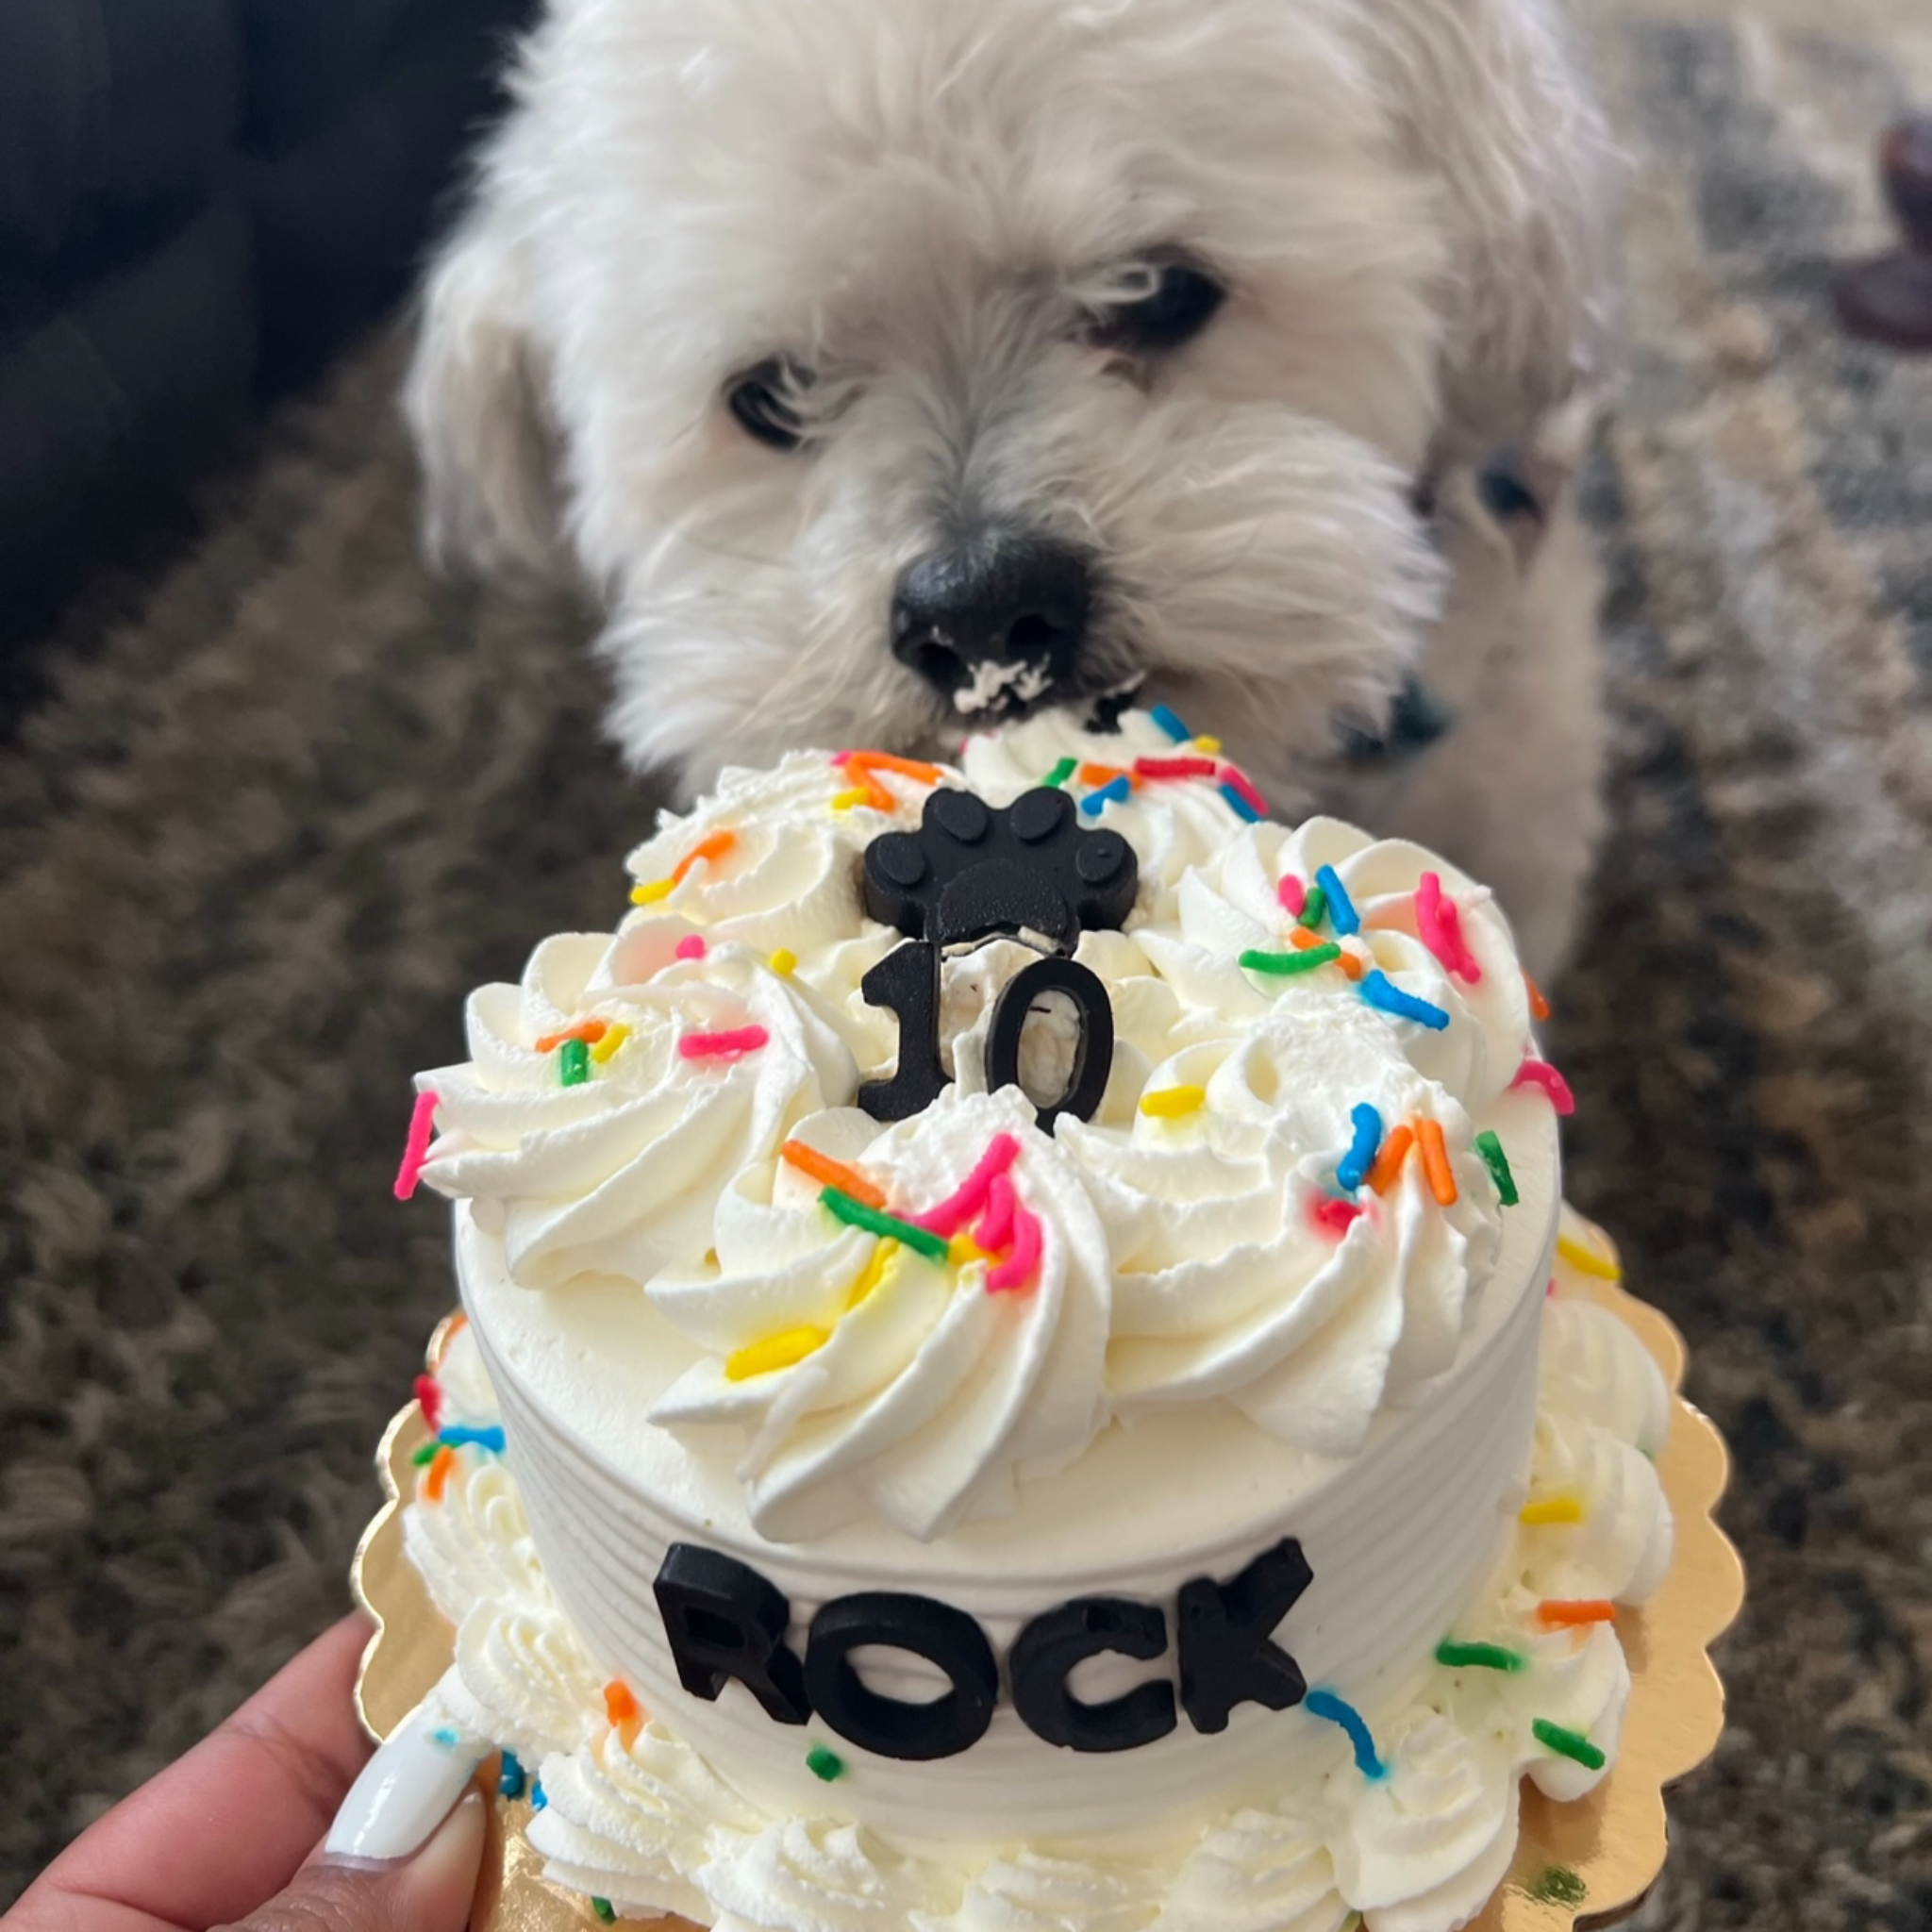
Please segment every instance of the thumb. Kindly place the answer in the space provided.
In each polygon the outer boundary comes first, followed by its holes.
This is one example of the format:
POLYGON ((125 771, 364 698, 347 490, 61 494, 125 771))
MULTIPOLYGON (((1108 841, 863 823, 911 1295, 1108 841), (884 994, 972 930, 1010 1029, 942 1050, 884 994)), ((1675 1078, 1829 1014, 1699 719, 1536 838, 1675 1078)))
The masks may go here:
POLYGON ((366 1764, 349 1790, 318 1854, 300 1869, 287 1888, 241 1922, 237 1932, 463 1932, 475 1890, 488 1832, 484 1799, 470 1784, 487 1747, 464 1736, 427 1703, 405 1718, 366 1764))
POLYGON ((467 1790, 423 1844, 410 1855, 378 1862, 328 1852, 301 1868, 285 1890, 248 1915, 230 1932, 462 1932, 469 1919, 486 1841, 487 1823, 483 1795, 474 1789, 467 1790))

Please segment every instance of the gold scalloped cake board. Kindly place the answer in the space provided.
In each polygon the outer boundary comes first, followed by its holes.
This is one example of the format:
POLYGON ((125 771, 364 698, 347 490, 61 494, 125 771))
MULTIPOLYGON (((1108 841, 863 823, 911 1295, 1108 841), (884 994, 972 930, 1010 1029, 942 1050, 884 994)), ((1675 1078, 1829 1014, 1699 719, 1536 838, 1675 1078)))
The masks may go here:
MULTIPOLYGON (((1657 1359, 1674 1395, 1673 1427, 1657 1465, 1675 1520, 1675 1552, 1668 1578, 1649 1603, 1616 1618, 1633 1679, 1619 1757, 1609 1774, 1583 1800, 1556 1804, 1525 1780, 1522 1792, 1520 1840, 1511 1871, 1489 1907, 1472 1923, 1473 1932, 1558 1932, 1611 1923, 1632 1912, 1661 1869, 1668 1841, 1663 1792, 1709 1756, 1723 1728, 1724 1692, 1707 1650, 1733 1620, 1743 1599, 1743 1574, 1737 1554, 1711 1517, 1727 1477, 1728 1457, 1715 1427, 1679 1394, 1686 1352, 1669 1320, 1614 1284, 1559 1266, 1565 1293, 1586 1295, 1623 1318, 1657 1359)), ((453 1657, 453 1633, 405 1555, 400 1495, 413 1492, 412 1454, 430 1434, 413 1401, 390 1424, 376 1461, 387 1499, 358 1548, 352 1578, 356 1593, 378 1625, 363 1657, 357 1691, 358 1713, 373 1737, 384 1738, 439 1680, 453 1657)), ((548 1886, 525 1836, 530 1804, 495 1799, 491 1846, 472 1924, 477 1932, 563 1932, 599 1924, 587 1898, 548 1886)), ((445 1321, 433 1338, 427 1357, 434 1368, 451 1327, 445 1321)), ((1600 1253, 1614 1253, 1607 1237, 1592 1229, 1600 1253)), ((667 1918, 666 1932, 686 1932, 685 1921, 667 1918)))

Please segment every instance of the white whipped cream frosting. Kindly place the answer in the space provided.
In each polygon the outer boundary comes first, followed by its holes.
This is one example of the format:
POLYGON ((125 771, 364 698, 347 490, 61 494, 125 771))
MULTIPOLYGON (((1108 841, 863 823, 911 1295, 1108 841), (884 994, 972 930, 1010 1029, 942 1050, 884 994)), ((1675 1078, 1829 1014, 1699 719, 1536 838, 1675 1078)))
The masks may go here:
MULTIPOLYGON (((634 1284, 707 1357, 664 1395, 653 1416, 672 1430, 735 1430, 753 1523, 774 1541, 807 1537, 863 1510, 923 1541, 1013 1506, 1016 1483, 1066 1467, 1113 1421, 1175 1403, 1225 1403, 1277 1439, 1325 1457, 1354 1455, 1381 1409, 1416 1401, 1453 1362, 1498 1250, 1498 1193, 1471 1140, 1532 1048, 1527 997, 1507 928, 1483 890, 1423 849, 1319 819, 1292 830, 1239 815, 1211 777, 1151 778, 1080 822, 1116 828, 1136 847, 1141 894, 1124 930, 1084 933, 1074 957, 1106 985, 1118 1033, 1110 1078, 1095 1118, 1040 1133, 1019 1089, 987 1094, 983 1050, 993 996, 1034 953, 1003 940, 945 962, 941 1031, 954 1086, 924 1115, 886 1127, 854 1108, 859 1084, 891 1072, 897 1024, 861 998, 859 981, 902 938, 864 914, 858 882, 865 845, 884 829, 914 827, 930 784, 890 768, 871 774, 893 809, 838 802, 854 776, 824 753, 793 753, 769 773, 732 770, 691 814, 667 817, 629 862, 648 899, 611 935, 559 935, 536 949, 520 986, 482 987, 468 1003, 469 1061, 418 1076, 441 1100, 425 1178, 500 1237, 515 1282, 537 1292, 611 1276, 634 1284), (956 1190, 1001 1130, 1021 1141, 1010 1183, 1042 1231, 1038 1276, 1019 1291, 989 1293, 985 1261, 930 1262, 902 1247, 877 1274, 877 1235, 836 1222, 780 1148, 794 1138, 854 1167, 899 1216, 916 1215, 956 1190), (1241 954, 1290 949, 1283 875, 1309 885, 1331 865, 1361 917, 1360 931, 1339 941, 1357 965, 1447 1016, 1439 1030, 1371 1007, 1339 963, 1286 977, 1242 967, 1241 954), (1426 1118, 1441 1127, 1457 1199, 1439 1207, 1418 1157, 1342 1230, 1318 1221, 1362 1102, 1389 1125, 1426 1118), (1481 976, 1454 975, 1417 935, 1416 887, 1437 872, 1481 976), (580 1085, 562 1086, 553 1037, 591 1021, 625 1033, 580 1085), (782 1365, 745 1371, 746 1350, 803 1331, 824 1340, 782 1365), (681 1041, 751 1028, 763 1042, 739 1054, 688 1058, 681 1041), (1198 1087, 1201 1104, 1176 1118, 1141 1112, 1143 1095, 1198 1087)), ((1007 805, 1064 760, 1110 766, 1193 753, 1138 712, 1100 736, 1054 714, 973 741, 939 780, 1007 805)), ((1045 1014, 1026 1034, 1025 1078, 1065 1057, 1045 1014)))
MULTIPOLYGON (((627 1737, 608 1721, 599 1669, 558 1604, 533 1547, 511 1469, 487 1450, 464 1448, 438 1503, 420 1493, 405 1513, 407 1546, 439 1607, 458 1626, 456 1661, 436 1693, 452 1719, 540 1767, 546 1806, 527 1828, 552 1879, 637 1915, 671 1912, 732 1932, 852 1932, 909 1924, 924 1932, 1336 1932, 1358 1912, 1370 1932, 1448 1932, 1480 1909, 1507 1871, 1516 1846, 1518 1782, 1524 1774, 1558 1801, 1581 1796, 1604 1774, 1553 1752, 1535 1735, 1538 1719, 1581 1736, 1614 1761, 1630 1681, 1614 1624, 1545 1628, 1535 1608, 1547 1596, 1641 1602, 1669 1557, 1669 1512, 1648 1455, 1661 1448, 1670 1400, 1655 1363, 1616 1317, 1568 1291, 1542 1307, 1537 1419, 1527 1493, 1573 1492, 1582 1523, 1518 1526, 1450 1637, 1509 1647, 1526 1661, 1517 1672, 1431 1664, 1376 1693, 1350 1685, 1388 1772, 1365 1777, 1338 1731, 1282 1759, 1283 1773, 1209 1816, 1108 1839, 1033 1843, 878 1831, 838 1810, 845 1786, 824 1786, 825 1814, 780 1813, 747 1796, 658 1718, 627 1737)), ((439 1372, 446 1420, 486 1426, 498 1416, 469 1330, 454 1339, 439 1372)))

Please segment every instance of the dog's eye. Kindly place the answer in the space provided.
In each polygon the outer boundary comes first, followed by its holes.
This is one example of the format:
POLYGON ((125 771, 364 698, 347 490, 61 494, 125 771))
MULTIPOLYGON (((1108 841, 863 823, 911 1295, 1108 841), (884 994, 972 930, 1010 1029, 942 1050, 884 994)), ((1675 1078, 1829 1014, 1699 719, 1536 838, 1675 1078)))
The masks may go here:
POLYGON ((1172 262, 1155 269, 1152 285, 1143 296, 1109 308, 1094 318, 1091 338, 1100 346, 1136 353, 1157 353, 1175 348, 1203 331, 1225 300, 1225 288, 1200 269, 1185 262, 1172 262))
POLYGON ((784 450, 797 449, 802 440, 802 424, 790 397, 808 382, 808 378, 780 359, 771 359, 737 376, 726 388, 726 402, 731 414, 747 434, 773 448, 784 450))

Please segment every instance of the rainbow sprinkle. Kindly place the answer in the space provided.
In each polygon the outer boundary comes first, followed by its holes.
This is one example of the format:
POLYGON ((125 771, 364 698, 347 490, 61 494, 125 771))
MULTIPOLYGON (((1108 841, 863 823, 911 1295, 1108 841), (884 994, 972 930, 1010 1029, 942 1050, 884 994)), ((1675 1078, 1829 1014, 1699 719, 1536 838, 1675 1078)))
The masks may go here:
POLYGON ((1540 1718, 1534 1721, 1531 1729, 1536 1739, 1556 1754, 1571 1759, 1591 1771, 1602 1770, 1607 1762, 1605 1753, 1582 1734, 1540 1718))
POLYGON ((1168 706, 1158 704, 1151 708, 1148 716, 1176 743, 1187 743, 1192 737, 1191 730, 1168 706))
POLYGON ((727 1357, 723 1371, 728 1381, 737 1382, 794 1366, 828 1341, 829 1331, 813 1325, 801 1325, 777 1332, 739 1349, 727 1357))
POLYGON ((505 1431, 501 1424, 479 1426, 459 1424, 443 1427, 439 1431, 438 1441, 452 1448, 474 1446, 497 1454, 503 1454, 506 1444, 505 1431))
POLYGON ((679 940, 675 949, 675 957, 680 960, 701 960, 707 957, 708 945, 703 937, 696 934, 690 934, 679 940))
POLYGON ((584 1084, 590 1079, 590 1044, 579 1036, 563 1041, 558 1056, 560 1085, 567 1088, 584 1084))
POLYGON ((774 950, 768 957, 768 964, 772 972, 782 977, 790 976, 796 969, 798 962, 797 956, 790 948, 780 947, 774 950))
POLYGON ((1545 1093, 1558 1116, 1569 1116, 1574 1112, 1574 1095, 1561 1074, 1549 1062, 1526 1058, 1509 1084, 1511 1088, 1533 1087, 1545 1093))
POLYGON ((1458 1642, 1446 1639, 1436 1647, 1435 1659, 1439 1664, 1451 1669, 1478 1668, 1515 1674, 1527 1670, 1529 1660, 1524 1655, 1499 1645, 1484 1642, 1458 1642))
POLYGON ((443 1499, 446 1484, 457 1464, 456 1452, 445 1444, 437 1448, 429 1463, 424 1485, 424 1492, 427 1502, 440 1504, 443 1499))
POLYGON ((920 1226, 937 1237, 949 1238, 980 1214, 987 1203, 992 1178, 1005 1173, 1019 1156, 1019 1142, 1011 1133, 1005 1132, 995 1135, 978 1162, 955 1192, 918 1218, 920 1226))
POLYGON ((1077 769, 1077 761, 1074 757, 1066 756, 1058 760, 1052 769, 1041 780, 1043 786, 1055 789, 1063 788, 1077 769))
POLYGON ((1553 1865, 1545 1868, 1530 1887, 1530 1896, 1540 1902, 1554 1903, 1572 1907, 1581 1906, 1588 1894, 1588 1888, 1578 1874, 1569 1868, 1553 1865))
POLYGON ((1518 1512, 1519 1523, 1531 1527, 1576 1524, 1584 1521, 1585 1511, 1581 1498, 1574 1491, 1562 1491, 1530 1500, 1518 1512))
POLYGON ((534 1051, 541 1055, 547 1055, 568 1040, 579 1040, 593 1045, 601 1041, 608 1029, 606 1022, 601 1019, 594 1018, 572 1024, 568 1026, 539 1038, 535 1043, 534 1051))
POLYGON ((1361 921, 1351 898, 1332 865, 1324 864, 1317 869, 1315 876, 1318 887, 1325 895, 1331 925, 1340 936, 1351 936, 1359 931, 1361 921))
POLYGON ((1603 1599, 1586 1600, 1544 1600, 1537 1606, 1537 1614, 1541 1622, 1555 1627, 1576 1627, 1615 1621, 1616 1609, 1614 1603, 1603 1599))
POLYGON ((1353 1137, 1351 1147, 1337 1165, 1336 1177, 1339 1186, 1351 1192, 1359 1188, 1375 1161, 1383 1139, 1384 1125, 1377 1108, 1364 1102, 1354 1107, 1351 1111, 1353 1137))
POLYGON ((1097 817, 1108 802, 1126 803, 1131 796, 1131 781, 1126 774, 1121 773, 1080 800, 1080 810, 1084 815, 1097 817))
POLYGON ((726 829, 709 835, 699 841, 680 860, 667 878, 641 883, 633 887, 630 896, 633 904, 644 907, 663 900, 681 884, 697 863, 713 862, 732 850, 737 841, 736 832, 726 829))
POLYGON ((1299 918, 1306 906, 1307 894, 1305 883, 1294 874, 1284 874, 1277 885, 1276 893, 1278 902, 1291 916, 1299 918))
POLYGON ((1136 775, 1150 779, 1174 779, 1215 776, 1217 769, 1215 761, 1208 757, 1183 757, 1160 758, 1141 757, 1137 758, 1133 769, 1136 775))
POLYGON ((415 1095, 403 1155, 392 1189, 393 1197, 402 1202, 412 1198, 419 1182, 433 1132, 435 1116, 441 1098, 434 1091, 425 1090, 415 1095))
POLYGON ((1232 793, 1233 800, 1245 808, 1241 814, 1252 822, 1266 818, 1269 812, 1268 802, 1252 781, 1235 765, 1224 762, 1220 768, 1221 789, 1224 796, 1232 793))
POLYGON ((1388 1767, 1379 1759, 1367 1724, 1354 1707, 1334 1692, 1321 1689, 1307 1690, 1304 1702, 1310 1715, 1341 1726, 1349 1737, 1357 1768, 1365 1778, 1377 1782, 1387 1775, 1388 1767))
POLYGON ((1327 910, 1326 892, 1319 884, 1306 892, 1303 905, 1297 916, 1299 924, 1311 931, 1318 928, 1327 910))
POLYGON ((441 1392, 439 1384, 431 1374, 425 1373, 413 1379, 412 1391, 427 1425, 433 1430, 439 1426, 441 1407, 441 1392))
POLYGON ((1591 1277, 1611 1281, 1621 1281, 1623 1270, 1615 1261, 1602 1256, 1571 1237, 1558 1233, 1557 1250, 1559 1257, 1577 1272, 1591 1277))
POLYGON ((1378 1195, 1385 1194, 1398 1177, 1414 1141, 1413 1129, 1406 1124, 1395 1127, 1388 1136, 1369 1174, 1369 1184, 1378 1195))
POLYGON ((1496 1186, 1501 1206, 1512 1207, 1518 1204, 1520 1197, 1507 1158, 1499 1138, 1493 1130, 1484 1130, 1475 1136, 1473 1144, 1488 1168, 1496 1186))
POLYGON ((592 1895, 590 1900, 591 1909, 600 1922, 607 1924, 614 1923, 616 1913, 609 1900, 600 1896, 592 1895))
POLYGON ((1443 1030, 1449 1024, 1449 1015, 1445 1010, 1397 988, 1378 968, 1365 974, 1359 984, 1360 994, 1369 1005, 1397 1017, 1408 1019, 1432 1030, 1443 1030))
POLYGON ((1552 1011, 1550 1005, 1535 979, 1525 969, 1523 973, 1523 979, 1532 1016, 1537 1022, 1544 1022, 1550 1019, 1552 1011))
POLYGON ((608 1063, 630 1037, 629 1026, 620 1024, 609 1026, 590 1048, 591 1058, 598 1064, 608 1063))
POLYGON ((1442 893, 1440 875, 1433 871, 1423 872, 1414 897, 1418 937, 1449 973, 1474 985, 1481 980, 1481 970, 1462 936, 1459 914, 1456 902, 1442 893))
POLYGON ((1038 1218, 1014 1196, 1011 1213, 1011 1246, 1007 1257, 989 1271, 986 1285, 989 1292, 998 1293, 1019 1290, 1028 1285, 1037 1274, 1042 1252, 1042 1229, 1038 1218))
POLYGON ((533 1810, 541 1811, 546 1807, 549 1801, 540 1777, 532 1781, 530 1794, 533 1810))
POLYGON ((507 1749, 501 1753, 501 1762, 497 1783, 498 1791, 505 1799, 514 1801, 524 1794, 526 1780, 525 1769, 515 1753, 507 1749))
POLYGON ((1314 1202, 1310 1210, 1310 1217, 1317 1226, 1337 1237, 1342 1237, 1364 1210, 1357 1203, 1332 1198, 1321 1198, 1314 1202))
POLYGON ((820 1194, 820 1202, 839 1220, 876 1235, 900 1241, 928 1260, 943 1265, 949 1258, 947 1238, 876 1209, 828 1184, 820 1194))
POLYGON ((822 1185, 831 1187, 867 1207, 883 1210, 886 1205, 886 1195, 849 1166, 795 1139, 790 1139, 781 1145, 781 1155, 785 1161, 822 1185))
POLYGON ((620 1734, 627 1750, 645 1721, 645 1713, 628 1686, 621 1680, 613 1679, 604 1687, 604 1698, 608 1721, 620 1734))
POLYGON ((1341 948, 1329 941, 1303 950, 1285 952, 1269 952, 1254 949, 1244 950, 1239 957, 1239 964, 1249 971, 1277 975, 1288 975, 1306 972, 1341 958, 1341 948))
POLYGON ((687 1034, 679 1040, 678 1048, 680 1056, 688 1059, 737 1058, 765 1046, 769 1040, 767 1028, 755 1024, 738 1029, 687 1034))
POLYGON ((1441 1126, 1434 1118, 1423 1117, 1417 1120, 1415 1127, 1425 1174, 1431 1191, 1438 1204, 1445 1208, 1456 1205, 1458 1194, 1441 1126))
POLYGON ((835 1753, 822 1744, 814 1744, 807 1754, 806 1764, 813 1775, 825 1782, 835 1781, 842 1775, 846 1768, 843 1760, 835 1753))
POLYGON ((1198 1109, 1205 1102, 1205 1088, 1195 1084, 1183 1084, 1143 1093, 1138 1108, 1142 1114, 1153 1118, 1171 1119, 1182 1117, 1198 1109))
POLYGON ((1265 817, 1265 810, 1257 808, 1228 777, 1224 776, 1217 788, 1220 794, 1240 818, 1248 823, 1257 823, 1265 817))

